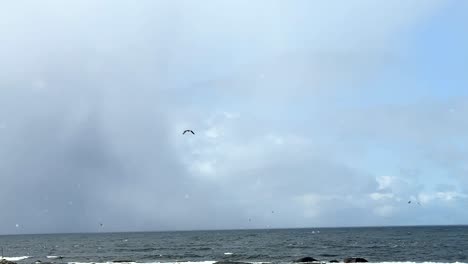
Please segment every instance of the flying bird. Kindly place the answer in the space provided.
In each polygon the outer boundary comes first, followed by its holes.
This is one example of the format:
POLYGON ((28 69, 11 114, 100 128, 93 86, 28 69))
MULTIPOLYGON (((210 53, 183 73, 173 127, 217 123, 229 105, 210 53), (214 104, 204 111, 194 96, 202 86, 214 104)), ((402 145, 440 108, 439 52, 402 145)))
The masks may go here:
POLYGON ((185 133, 192 133, 194 135, 196 134, 191 130, 186 130, 183 132, 183 136, 185 133))
MULTIPOLYGON (((418 201, 415 202, 419 205, 422 206, 420 202, 418 201)), ((409 202, 408 200, 408 204, 411 204, 412 203, 411 199, 409 202)))

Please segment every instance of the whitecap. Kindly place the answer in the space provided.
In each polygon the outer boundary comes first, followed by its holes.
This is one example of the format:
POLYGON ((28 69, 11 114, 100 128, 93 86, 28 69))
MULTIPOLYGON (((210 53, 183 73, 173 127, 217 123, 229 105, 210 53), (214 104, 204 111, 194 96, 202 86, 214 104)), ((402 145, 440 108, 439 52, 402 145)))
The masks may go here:
POLYGON ((3 259, 9 261, 20 261, 26 259, 27 259, 31 256, 27 256, 13 257, 1 257, 0 255, 0 259, 3 259))
POLYGON ((415 262, 407 261, 405 262, 369 262, 366 264, 468 264, 468 263, 460 262, 415 262))

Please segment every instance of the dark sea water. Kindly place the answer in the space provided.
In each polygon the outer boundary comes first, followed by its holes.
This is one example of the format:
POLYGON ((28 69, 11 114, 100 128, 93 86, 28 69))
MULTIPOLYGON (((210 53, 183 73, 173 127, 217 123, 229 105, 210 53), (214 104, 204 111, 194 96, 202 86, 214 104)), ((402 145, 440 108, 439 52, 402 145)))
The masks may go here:
POLYGON ((24 235, 0 236, 0 244, 4 249, 4 257, 8 258, 30 256, 26 259, 17 260, 18 263, 33 263, 38 260, 57 263, 86 262, 111 262, 117 260, 126 260, 143 263, 173 262, 232 261, 255 262, 290 263, 297 258, 308 256, 324 261, 335 259, 341 261, 346 257, 362 257, 374 263, 387 262, 436 262, 441 263, 468 262, 468 226, 440 226, 436 227, 394 227, 348 228, 288 229, 262 230, 201 231, 129 233, 65 234, 41 235, 24 235), (63 259, 48 259, 47 256, 63 256, 63 259))

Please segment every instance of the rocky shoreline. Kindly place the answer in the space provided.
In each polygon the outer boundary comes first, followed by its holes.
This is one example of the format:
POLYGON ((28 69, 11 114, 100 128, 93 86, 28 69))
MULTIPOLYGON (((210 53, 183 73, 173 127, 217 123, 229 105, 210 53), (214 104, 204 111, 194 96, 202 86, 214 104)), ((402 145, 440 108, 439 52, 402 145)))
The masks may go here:
POLYGON ((17 264, 15 262, 9 261, 5 259, 0 259, 0 264, 17 264))
MULTIPOLYGON (((316 259, 312 257, 302 257, 302 258, 291 261, 294 263, 308 263, 313 264, 334 263, 362 263, 367 262, 369 261, 363 258, 355 257, 346 258, 341 261, 335 260, 325 261, 321 261, 316 259)), ((218 261, 213 264, 252 264, 248 262, 236 261, 218 261)), ((115 260, 111 262, 114 263, 135 263, 135 261, 129 260, 115 260)), ((17 264, 16 262, 5 260, 7 259, 0 259, 0 264, 17 264)), ((50 262, 46 262, 36 261, 35 264, 41 264, 52 263, 50 262)))
MULTIPOLYGON (((304 258, 297 259, 291 262, 296 263, 306 263, 313 264, 334 263, 362 263, 369 262, 367 259, 363 258, 356 257, 352 257, 346 258, 341 261, 335 260, 325 261, 321 261, 316 259, 312 257, 302 257, 304 258)), ((248 262, 236 261, 218 261, 213 264, 252 264, 248 262)))

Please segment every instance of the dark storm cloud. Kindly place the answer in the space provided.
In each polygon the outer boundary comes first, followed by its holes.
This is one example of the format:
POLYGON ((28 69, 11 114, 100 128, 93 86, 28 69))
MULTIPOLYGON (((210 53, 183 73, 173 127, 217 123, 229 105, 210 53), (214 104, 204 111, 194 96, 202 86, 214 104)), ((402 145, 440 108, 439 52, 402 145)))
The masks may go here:
POLYGON ((168 140, 167 114, 173 108, 160 91, 168 86, 164 76, 168 61, 166 52, 171 38, 171 26, 154 20, 164 19, 163 11, 153 18, 145 8, 155 6, 149 3, 134 6, 126 11, 122 5, 115 9, 116 13, 102 12, 106 5, 76 2, 70 7, 50 0, 41 3, 17 4, 8 5, 10 12, 22 13, 31 17, 21 20, 2 11, 3 19, 11 23, 10 28, 2 27, 3 55, 0 97, 1 146, 0 150, 2 186, 0 209, 2 213, 2 233, 86 231, 95 231, 101 221, 106 224, 107 230, 181 228, 174 216, 187 217, 189 210, 197 210, 197 205, 186 210, 182 207, 194 199, 208 200, 204 194, 186 200, 185 195, 197 189, 196 185, 185 180, 186 174, 168 140), (151 29, 145 27, 146 23, 152 23, 151 29), (112 19, 113 15, 120 16, 119 20, 112 19), (36 6, 36 12, 27 11, 36 6), (143 203, 143 208, 135 208, 143 203), (167 41, 156 41, 163 38, 167 41))

